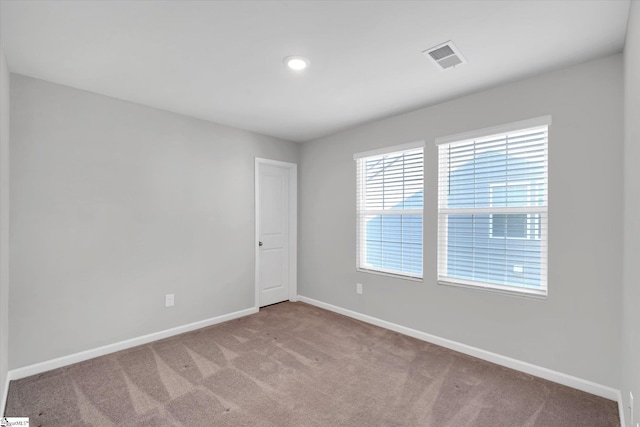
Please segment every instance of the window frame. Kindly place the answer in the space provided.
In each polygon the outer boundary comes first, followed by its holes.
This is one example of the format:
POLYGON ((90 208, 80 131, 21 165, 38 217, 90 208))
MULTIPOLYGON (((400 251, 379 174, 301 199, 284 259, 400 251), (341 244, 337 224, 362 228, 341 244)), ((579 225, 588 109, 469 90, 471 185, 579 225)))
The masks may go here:
POLYGON ((392 146, 353 154, 356 165, 356 271, 366 273, 388 276, 406 280, 423 282, 424 274, 424 171, 425 141, 418 141, 410 143, 392 146), (391 155, 413 150, 422 149, 422 181, 421 190, 423 194, 422 208, 398 209, 366 209, 365 203, 366 189, 366 178, 361 174, 366 174, 366 170, 362 170, 358 162, 365 162, 369 159, 391 155), (420 240, 421 273, 416 273, 371 266, 366 263, 367 256, 366 245, 361 242, 366 240, 366 226, 363 226, 363 218, 369 215, 390 216, 419 215, 422 229, 420 240))
MULTIPOLYGON (((456 286, 520 296, 546 299, 548 295, 548 238, 549 186, 548 169, 549 165, 548 152, 548 134, 552 119, 550 115, 477 130, 436 138, 435 144, 438 148, 438 191, 437 260, 437 283, 441 285, 456 286), (531 185, 545 184, 543 190, 545 196, 541 205, 488 208, 450 208, 441 206, 447 196, 441 183, 442 175, 441 167, 450 168, 448 161, 444 162, 440 155, 440 146, 447 146, 468 141, 501 136, 524 131, 533 130, 537 128, 547 128, 547 139, 544 146, 545 160, 545 179, 541 182, 530 182, 531 185), (540 242, 540 289, 534 289, 520 285, 510 285, 494 283, 487 281, 473 280, 451 277, 447 275, 448 252, 448 221, 449 215, 462 214, 472 215, 483 214, 515 214, 513 213, 539 214, 539 232, 540 238, 531 240, 540 242)), ((506 240, 505 236, 496 238, 506 240)), ((519 240, 530 240, 520 238, 519 240)))

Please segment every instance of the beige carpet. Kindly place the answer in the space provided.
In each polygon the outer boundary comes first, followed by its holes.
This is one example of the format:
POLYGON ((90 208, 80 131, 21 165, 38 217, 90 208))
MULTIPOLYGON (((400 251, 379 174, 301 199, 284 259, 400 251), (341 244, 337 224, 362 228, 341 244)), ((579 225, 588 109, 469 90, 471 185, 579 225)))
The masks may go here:
POLYGON ((616 403, 505 368, 301 303, 282 303, 263 309, 257 314, 16 381, 11 381, 6 416, 30 416, 31 426, 426 426, 442 427, 483 426, 620 426, 616 403))

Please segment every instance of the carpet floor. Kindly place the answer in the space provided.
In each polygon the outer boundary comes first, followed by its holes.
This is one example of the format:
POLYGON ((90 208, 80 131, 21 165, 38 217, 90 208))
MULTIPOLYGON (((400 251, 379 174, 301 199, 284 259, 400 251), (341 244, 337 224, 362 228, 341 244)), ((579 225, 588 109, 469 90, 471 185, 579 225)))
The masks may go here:
POLYGON ((256 314, 15 381, 10 382, 6 416, 29 416, 31 426, 429 426, 439 427, 488 426, 620 426, 615 402, 531 376, 305 304, 287 302, 263 308, 256 314))

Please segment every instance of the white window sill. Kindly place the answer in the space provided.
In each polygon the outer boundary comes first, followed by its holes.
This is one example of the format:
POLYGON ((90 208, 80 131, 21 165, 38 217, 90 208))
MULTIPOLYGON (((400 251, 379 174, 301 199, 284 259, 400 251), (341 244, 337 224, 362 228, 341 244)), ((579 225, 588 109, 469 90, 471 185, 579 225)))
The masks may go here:
POLYGON ((548 296, 547 291, 537 291, 524 288, 517 290, 512 288, 502 287, 499 285, 488 285, 483 286, 456 282, 444 280, 439 280, 436 282, 440 285, 465 288, 480 291, 482 291, 527 298, 546 300, 548 296))
POLYGON ((405 275, 397 273, 388 272, 377 270, 368 269, 360 268, 355 268, 359 272, 377 275, 395 278, 405 280, 417 282, 422 282, 424 281, 422 277, 418 277, 405 275))

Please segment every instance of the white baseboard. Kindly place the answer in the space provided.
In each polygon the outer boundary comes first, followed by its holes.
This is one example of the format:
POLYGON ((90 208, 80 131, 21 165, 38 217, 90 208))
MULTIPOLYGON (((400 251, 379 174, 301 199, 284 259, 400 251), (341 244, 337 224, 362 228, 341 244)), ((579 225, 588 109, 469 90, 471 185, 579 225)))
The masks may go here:
POLYGON ((622 398, 622 393, 619 389, 617 392, 617 399, 619 414, 621 425, 621 427, 625 427, 626 426, 625 419, 625 411, 624 402, 622 398))
POLYGON ((46 361, 10 370, 8 374, 7 384, 5 388, 5 398, 2 402, 6 402, 6 389, 10 380, 15 380, 37 374, 108 354, 176 335, 231 320, 259 312, 257 307, 250 308, 204 320, 146 335, 111 344, 46 361))
POLYGON ((8 371, 6 378, 5 384, 1 384, 3 391, 1 396, 0 407, 0 418, 4 415, 8 393, 9 383, 11 379, 10 373, 8 371))
MULTIPOLYGON (((619 390, 576 377, 508 357, 420 331, 330 304, 299 295, 298 300, 303 302, 387 329, 406 335, 484 360, 545 379, 611 400, 620 402, 618 407, 622 407, 619 390)), ((623 415, 621 411, 621 421, 623 415)))

